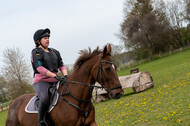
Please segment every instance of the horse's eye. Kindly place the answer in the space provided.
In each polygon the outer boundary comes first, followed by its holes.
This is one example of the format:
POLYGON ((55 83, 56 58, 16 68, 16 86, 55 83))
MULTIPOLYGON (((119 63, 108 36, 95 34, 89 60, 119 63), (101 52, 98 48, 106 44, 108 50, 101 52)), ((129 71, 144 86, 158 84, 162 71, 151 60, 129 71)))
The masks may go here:
POLYGON ((108 67, 104 69, 107 71, 110 71, 111 67, 108 67))

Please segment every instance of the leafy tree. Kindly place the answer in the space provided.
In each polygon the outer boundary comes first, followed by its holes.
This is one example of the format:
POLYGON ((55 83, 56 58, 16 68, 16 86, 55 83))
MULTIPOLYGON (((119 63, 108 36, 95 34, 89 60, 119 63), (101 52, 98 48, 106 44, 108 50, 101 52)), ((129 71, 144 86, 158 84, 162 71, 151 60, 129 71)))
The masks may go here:
POLYGON ((189 45, 189 27, 186 28, 185 24, 190 24, 187 20, 190 21, 190 14, 189 16, 190 8, 190 0, 172 0, 168 1, 160 0, 126 0, 124 6, 124 20, 121 25, 121 33, 120 37, 124 43, 126 48, 131 54, 136 55, 134 59, 139 60, 145 58, 151 58, 152 55, 155 54, 168 51, 174 49, 189 45))
MULTIPOLYGON (((121 38, 124 42, 126 48, 131 51, 136 52, 137 58, 138 59, 150 57, 153 55, 151 54, 157 53, 161 51, 163 52, 167 50, 168 48, 168 41, 163 38, 167 37, 165 36, 168 31, 168 22, 166 19, 166 15, 158 8, 153 7, 153 3, 152 0, 136 0, 136 2, 133 2, 129 0, 125 0, 127 4, 124 5, 130 5, 131 10, 130 13, 128 9, 123 9, 125 13, 126 12, 125 18, 122 24, 121 25, 121 38)), ((163 2, 159 2, 161 3, 159 4, 163 6, 163 2)), ((128 8, 128 6, 125 6, 125 8, 128 8)))

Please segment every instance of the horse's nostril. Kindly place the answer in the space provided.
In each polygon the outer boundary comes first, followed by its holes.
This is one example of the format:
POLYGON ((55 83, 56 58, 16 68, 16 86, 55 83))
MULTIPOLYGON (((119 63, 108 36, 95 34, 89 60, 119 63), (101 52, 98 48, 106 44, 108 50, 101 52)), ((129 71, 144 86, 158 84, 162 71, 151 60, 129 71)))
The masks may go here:
POLYGON ((115 98, 115 99, 119 99, 121 97, 121 93, 119 92, 120 93, 116 93, 115 98))

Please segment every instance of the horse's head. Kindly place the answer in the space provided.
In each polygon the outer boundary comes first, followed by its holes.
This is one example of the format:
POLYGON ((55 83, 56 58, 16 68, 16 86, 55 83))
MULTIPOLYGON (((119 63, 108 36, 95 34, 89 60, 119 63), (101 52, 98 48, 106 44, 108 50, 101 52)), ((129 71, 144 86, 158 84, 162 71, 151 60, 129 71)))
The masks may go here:
POLYGON ((110 44, 106 46, 105 46, 103 50, 99 56, 97 62, 94 66, 92 70, 92 74, 94 78, 97 82, 101 84, 108 93, 110 98, 119 99, 123 94, 122 86, 121 85, 116 72, 116 68, 114 64, 113 63, 111 56, 111 46, 110 44))

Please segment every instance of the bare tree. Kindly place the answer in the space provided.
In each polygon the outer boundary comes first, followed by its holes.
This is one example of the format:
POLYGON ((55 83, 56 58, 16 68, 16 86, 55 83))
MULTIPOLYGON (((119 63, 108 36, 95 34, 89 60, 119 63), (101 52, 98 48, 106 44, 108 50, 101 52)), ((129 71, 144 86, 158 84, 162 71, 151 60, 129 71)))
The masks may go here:
POLYGON ((29 81, 31 77, 30 71, 30 67, 29 66, 26 62, 24 55, 19 48, 7 48, 3 53, 3 61, 4 65, 2 69, 3 73, 3 75, 7 83, 7 85, 11 99, 13 99, 23 94, 31 92, 33 90, 31 86, 30 84, 29 86, 29 81))
POLYGON ((190 24, 190 0, 184 0, 186 5, 186 11, 185 16, 187 17, 185 17, 189 22, 188 23, 190 24))
POLYGON ((6 95, 7 93, 6 83, 5 79, 1 76, 0 77, 0 102, 4 102, 8 100, 8 95, 6 95))
POLYGON ((184 40, 181 38, 183 38, 182 34, 184 33, 181 33, 185 30, 181 29, 187 25, 187 20, 186 20, 188 16, 186 15, 189 15, 187 11, 188 11, 187 8, 188 7, 186 3, 186 1, 189 1, 187 0, 171 0, 169 1, 164 1, 166 2, 166 6, 165 11, 167 15, 168 19, 170 22, 170 36, 169 38, 172 48, 178 48, 184 46, 185 46, 184 40))
POLYGON ((166 10, 168 18, 170 21, 171 26, 177 28, 181 28, 185 23, 183 22, 185 22, 184 18, 185 14, 184 16, 185 8, 186 8, 185 5, 184 0, 169 0, 171 1, 167 1, 166 4, 167 5, 166 10))

